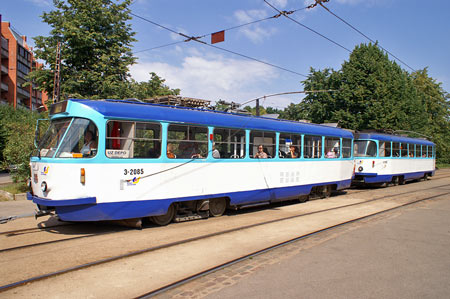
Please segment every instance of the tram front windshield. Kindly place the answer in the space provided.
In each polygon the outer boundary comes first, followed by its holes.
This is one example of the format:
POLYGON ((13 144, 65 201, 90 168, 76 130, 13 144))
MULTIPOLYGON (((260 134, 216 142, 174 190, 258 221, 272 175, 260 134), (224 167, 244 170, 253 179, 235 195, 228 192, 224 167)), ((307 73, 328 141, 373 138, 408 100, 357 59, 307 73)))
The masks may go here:
POLYGON ((41 140, 37 150, 32 154, 35 156, 53 158, 51 157, 62 158, 71 158, 92 157, 96 155, 97 149, 97 129, 94 123, 89 120, 81 118, 64 118, 51 121, 50 126, 41 140))
POLYGON ((357 157, 376 157, 377 153, 377 146, 375 142, 374 141, 366 140, 355 140, 354 143, 354 156, 357 157))

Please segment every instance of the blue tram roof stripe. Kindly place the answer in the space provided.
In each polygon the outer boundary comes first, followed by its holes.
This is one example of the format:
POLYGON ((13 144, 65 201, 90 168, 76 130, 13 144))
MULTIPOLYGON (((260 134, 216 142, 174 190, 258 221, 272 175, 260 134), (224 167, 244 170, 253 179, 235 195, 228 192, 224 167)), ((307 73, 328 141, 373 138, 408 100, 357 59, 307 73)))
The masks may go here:
POLYGON ((406 143, 411 143, 425 145, 436 145, 432 142, 424 139, 413 138, 402 136, 394 135, 379 133, 356 133, 355 135, 355 139, 371 139, 384 141, 388 141, 406 143))
POLYGON ((304 134, 332 136, 336 136, 346 138, 353 138, 353 134, 349 131, 343 129, 330 127, 323 125, 265 118, 200 109, 160 105, 155 104, 108 100, 104 101, 98 101, 74 99, 69 99, 74 103, 78 103, 86 106, 102 114, 105 118, 114 119, 147 120, 172 122, 192 124, 208 125, 218 127, 226 127, 240 129, 248 129, 265 130, 283 132, 296 132, 304 134))

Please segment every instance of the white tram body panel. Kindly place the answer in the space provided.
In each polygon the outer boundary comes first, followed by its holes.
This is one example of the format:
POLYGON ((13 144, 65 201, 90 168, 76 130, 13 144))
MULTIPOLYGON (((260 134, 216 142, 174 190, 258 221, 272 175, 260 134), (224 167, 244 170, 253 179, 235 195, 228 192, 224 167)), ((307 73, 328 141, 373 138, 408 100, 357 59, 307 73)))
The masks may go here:
MULTIPOLYGON (((351 142, 352 134, 344 130, 316 125, 265 119, 221 113, 129 103, 101 101, 70 100, 61 113, 53 114, 55 125, 55 139, 66 138, 57 145, 40 148, 31 160, 31 178, 32 192, 27 196, 42 208, 53 207, 62 220, 77 221, 113 220, 144 217, 164 214, 172 203, 227 197, 230 205, 238 206, 252 203, 290 199, 309 194, 313 187, 329 185, 339 190, 350 186, 354 168, 354 162, 351 156, 338 159, 325 159, 323 152, 319 159, 287 159, 278 156, 272 159, 256 159, 250 157, 250 146, 247 141, 244 159, 214 159, 211 154, 213 127, 228 126, 245 130, 247 139, 251 130, 270 130, 310 135, 332 136, 337 145, 344 138, 351 142), (170 159, 164 154, 167 149, 167 123, 161 126, 161 156, 153 159, 118 159, 106 157, 109 143, 122 139, 122 147, 128 141, 123 137, 108 137, 108 122, 112 119, 130 119, 141 121, 159 121, 169 123, 192 123, 208 127, 208 155, 201 159, 170 159), (65 140, 93 128, 95 124, 98 141, 95 155, 89 156, 73 153, 68 149, 63 150, 65 140), (82 116, 82 120, 75 119, 82 116)), ((83 143, 77 140, 70 143, 71 150, 77 143, 83 143)), ((128 130, 122 130, 121 134, 127 134, 128 130)), ((274 144, 273 149, 282 147, 274 144)), ((316 140, 326 140, 322 137, 316 140)))

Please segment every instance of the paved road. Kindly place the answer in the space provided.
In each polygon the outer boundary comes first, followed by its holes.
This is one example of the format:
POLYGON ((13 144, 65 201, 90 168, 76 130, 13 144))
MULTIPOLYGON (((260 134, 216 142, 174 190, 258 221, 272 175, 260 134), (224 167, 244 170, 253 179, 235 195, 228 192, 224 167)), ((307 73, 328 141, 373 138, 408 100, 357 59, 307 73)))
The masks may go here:
MULTIPOLYGON (((296 250, 288 247, 277 251, 278 256, 288 256, 272 264, 266 264, 257 271, 238 280, 230 286, 219 286, 217 291, 205 298, 358 298, 450 298, 450 199, 432 201, 395 213, 389 217, 366 224, 310 248, 303 248, 295 254, 289 253, 296 250)), ((176 297, 191 297, 193 293, 185 292, 176 297)), ((247 269, 241 268, 241 273, 249 272, 253 266, 249 265, 247 269)))

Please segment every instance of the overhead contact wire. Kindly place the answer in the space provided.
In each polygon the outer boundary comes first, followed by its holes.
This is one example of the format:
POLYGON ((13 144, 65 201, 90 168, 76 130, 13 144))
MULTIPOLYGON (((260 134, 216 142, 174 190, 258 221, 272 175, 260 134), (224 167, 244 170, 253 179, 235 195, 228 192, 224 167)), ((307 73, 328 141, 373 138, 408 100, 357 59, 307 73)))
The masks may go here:
POLYGON ((314 33, 318 35, 332 43, 345 50, 351 53, 352 51, 335 41, 329 38, 313 29, 288 16, 289 12, 282 11, 277 8, 270 3, 265 0, 264 1, 264 2, 285 17, 290 20, 301 26, 314 33))
MULTIPOLYGON (((370 41, 375 44, 377 44, 376 42, 362 32, 352 25, 346 21, 342 18, 337 15, 324 5, 320 2, 318 4, 331 14, 337 18, 351 28, 370 41)), ((410 66, 397 57, 379 44, 377 45, 384 50, 384 51, 409 68, 413 71, 415 71, 415 69, 410 66)))
MULTIPOLYGON (((213 48, 221 50, 235 55, 243 57, 247 59, 255 61, 281 70, 307 78, 307 76, 305 75, 274 64, 258 59, 233 51, 227 49, 212 45, 211 45, 199 39, 207 35, 195 37, 196 36, 189 36, 185 34, 181 33, 162 25, 152 21, 148 19, 137 15, 133 13, 130 14, 137 17, 154 25, 186 38, 184 41, 175 42, 171 44, 164 45, 159 47, 154 48, 159 48, 183 42, 195 41, 213 48)), ((138 51, 141 52, 143 51, 138 51)))

